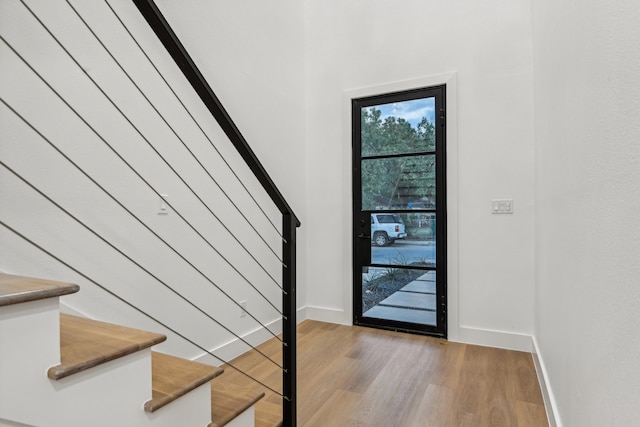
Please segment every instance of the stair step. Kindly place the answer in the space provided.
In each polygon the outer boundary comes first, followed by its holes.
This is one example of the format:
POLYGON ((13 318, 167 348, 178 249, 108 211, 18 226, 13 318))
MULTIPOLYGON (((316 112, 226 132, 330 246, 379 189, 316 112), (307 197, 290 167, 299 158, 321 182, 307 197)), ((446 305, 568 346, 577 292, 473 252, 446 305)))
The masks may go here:
POLYGON ((220 379, 212 380, 211 387, 212 411, 212 421, 209 427, 222 427, 247 410, 265 396, 265 392, 249 392, 238 387, 224 382, 224 375, 220 379))
POLYGON ((189 392, 206 383, 223 373, 223 369, 173 356, 156 352, 152 352, 152 399, 145 403, 144 407, 147 412, 153 412, 159 409, 189 392))
POLYGON ((78 285, 42 279, 0 273, 0 306, 11 305, 48 298, 56 297, 77 292, 80 289, 78 285))
POLYGON ((256 404, 256 412, 255 427, 282 427, 282 405, 271 402, 267 399, 263 399, 256 404))
POLYGON ((60 364, 49 369, 48 376, 52 379, 60 379, 96 366, 150 347, 166 340, 166 336, 159 334, 116 325, 66 314, 60 314, 60 364))

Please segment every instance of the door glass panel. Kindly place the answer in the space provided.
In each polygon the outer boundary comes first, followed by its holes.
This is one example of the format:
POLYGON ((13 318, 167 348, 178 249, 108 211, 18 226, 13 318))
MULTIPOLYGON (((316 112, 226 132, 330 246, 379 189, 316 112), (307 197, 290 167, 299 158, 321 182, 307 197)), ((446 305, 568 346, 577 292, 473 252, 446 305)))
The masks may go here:
POLYGON ((435 213, 424 213, 371 213, 371 234, 372 238, 371 263, 375 265, 414 266, 436 267, 435 240, 435 213))
POLYGON ((424 208, 435 208, 435 155, 420 155, 414 156, 385 158, 377 159, 366 159, 361 161, 361 176, 362 210, 368 210, 424 208))
POLYGON ((446 194, 444 187, 445 143, 444 139, 445 111, 444 86, 438 86, 352 100, 353 146, 353 221, 354 265, 353 274, 354 296, 354 324, 425 333, 446 336, 446 293, 445 274, 436 274, 436 268, 446 268, 446 254, 444 250, 446 234, 446 194))
POLYGON ((361 140, 363 157, 372 156, 422 152, 435 150, 435 97, 383 104, 367 107, 361 109, 361 140))
POLYGON ((371 267, 368 272, 362 274, 362 293, 363 297, 362 310, 362 316, 372 318, 383 319, 427 325, 436 325, 436 272, 412 269, 398 268, 379 268, 371 267))

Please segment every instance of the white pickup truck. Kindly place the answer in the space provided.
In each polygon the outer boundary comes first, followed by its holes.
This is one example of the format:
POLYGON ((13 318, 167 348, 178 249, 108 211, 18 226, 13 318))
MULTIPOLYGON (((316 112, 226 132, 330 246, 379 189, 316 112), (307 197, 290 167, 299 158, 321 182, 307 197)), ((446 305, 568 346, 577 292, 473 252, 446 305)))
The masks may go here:
POLYGON ((371 242, 377 246, 384 246, 393 244, 398 239, 402 239, 406 238, 405 226, 400 215, 388 213, 371 213, 371 242))

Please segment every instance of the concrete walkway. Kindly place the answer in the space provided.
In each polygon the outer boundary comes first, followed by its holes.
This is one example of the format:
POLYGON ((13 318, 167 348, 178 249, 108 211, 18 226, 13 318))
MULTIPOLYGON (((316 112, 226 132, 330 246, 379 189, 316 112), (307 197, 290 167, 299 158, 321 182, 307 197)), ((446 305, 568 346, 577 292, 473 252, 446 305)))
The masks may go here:
POLYGON ((363 314, 366 317, 415 323, 429 325, 436 325, 436 306, 435 271, 431 271, 424 274, 408 284, 363 314))

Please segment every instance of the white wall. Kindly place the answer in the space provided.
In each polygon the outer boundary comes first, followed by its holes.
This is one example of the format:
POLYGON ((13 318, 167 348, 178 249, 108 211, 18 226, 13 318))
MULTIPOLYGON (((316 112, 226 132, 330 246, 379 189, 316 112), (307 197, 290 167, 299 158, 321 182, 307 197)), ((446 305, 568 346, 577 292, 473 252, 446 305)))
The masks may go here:
MULTIPOLYGON (((457 110, 448 113, 457 116, 457 143, 458 158, 448 164, 448 172, 457 175, 458 187, 449 189, 449 199, 457 208, 458 230, 449 230, 460 238, 449 242, 453 265, 458 264, 457 283, 450 282, 450 306, 457 306, 458 314, 449 317, 450 338, 498 344, 500 334, 478 334, 482 331, 498 331, 510 334, 530 334, 533 330, 533 156, 532 44, 529 1, 468 1, 445 2, 406 0, 391 3, 378 1, 310 1, 306 3, 307 182, 308 196, 307 214, 308 304, 311 317, 346 323, 351 322, 351 141, 343 129, 350 116, 343 108, 345 92, 446 73, 457 73, 457 110), (489 207, 491 198, 514 198, 516 213, 512 216, 491 216, 489 207)), ((517 345, 508 338, 502 345, 517 345)))
POLYGON ((639 200, 637 196, 640 180, 640 50, 640 5, 635 1, 602 2, 591 0, 578 2, 534 1, 536 184, 536 336, 539 354, 546 365, 547 381, 554 396, 562 426, 637 426, 639 418, 640 300, 640 253, 639 200))

